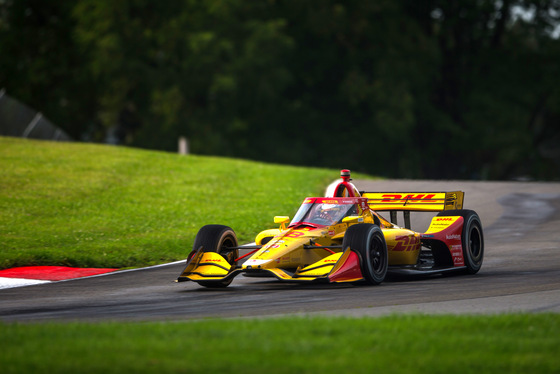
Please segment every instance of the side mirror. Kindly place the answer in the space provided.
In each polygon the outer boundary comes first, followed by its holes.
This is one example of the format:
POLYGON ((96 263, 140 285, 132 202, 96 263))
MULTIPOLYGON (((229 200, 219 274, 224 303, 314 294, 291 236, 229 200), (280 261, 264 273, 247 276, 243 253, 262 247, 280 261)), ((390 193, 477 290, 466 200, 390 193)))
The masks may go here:
POLYGON ((281 230, 285 230, 286 228, 286 223, 288 223, 290 219, 288 216, 275 216, 274 219, 274 223, 279 224, 280 224, 280 228, 281 230))
POLYGON ((343 218, 342 222, 345 223, 351 224, 356 223, 363 223, 364 221, 364 220, 363 216, 348 216, 344 218, 343 218))

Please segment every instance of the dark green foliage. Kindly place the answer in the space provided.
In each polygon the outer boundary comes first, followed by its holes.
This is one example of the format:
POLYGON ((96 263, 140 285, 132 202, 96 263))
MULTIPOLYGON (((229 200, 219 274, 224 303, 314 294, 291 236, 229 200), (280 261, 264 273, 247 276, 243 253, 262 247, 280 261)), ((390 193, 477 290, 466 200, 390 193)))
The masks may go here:
POLYGON ((192 153, 231 156, 291 164, 349 168, 375 174, 397 177, 502 179, 525 177, 541 179, 560 179, 560 85, 556 83, 560 68, 560 41, 558 37, 560 0, 449 1, 427 0, 329 1, 271 0, 265 1, 221 0, 158 2, 142 0, 109 1, 7 0, 0 3, 0 84, 12 96, 36 108, 75 137, 105 142, 108 133, 118 143, 155 149, 176 150, 178 136, 187 136, 192 153))

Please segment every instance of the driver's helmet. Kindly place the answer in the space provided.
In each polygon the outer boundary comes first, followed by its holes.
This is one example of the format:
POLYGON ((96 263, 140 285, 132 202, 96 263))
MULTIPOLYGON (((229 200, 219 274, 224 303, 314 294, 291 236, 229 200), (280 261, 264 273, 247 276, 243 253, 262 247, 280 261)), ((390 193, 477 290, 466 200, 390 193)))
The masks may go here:
POLYGON ((331 221, 335 220, 339 213, 341 209, 340 205, 334 204, 321 204, 318 209, 317 212, 318 217, 324 220, 331 221))

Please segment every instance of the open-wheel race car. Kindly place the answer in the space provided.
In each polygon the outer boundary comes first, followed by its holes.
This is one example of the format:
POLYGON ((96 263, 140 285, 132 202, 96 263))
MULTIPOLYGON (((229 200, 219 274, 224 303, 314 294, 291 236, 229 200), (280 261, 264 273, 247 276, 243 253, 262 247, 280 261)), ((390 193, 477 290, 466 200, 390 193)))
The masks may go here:
POLYGON ((292 220, 285 216, 274 216, 274 221, 280 228, 266 230, 257 234, 254 245, 239 246, 235 232, 229 227, 221 225, 207 225, 202 227, 198 233, 184 270, 176 281, 194 281, 205 287, 227 287, 239 273, 248 276, 272 276, 282 281, 297 282, 358 282, 376 284, 383 282, 388 272, 429 274, 453 271, 474 274, 478 272, 482 265, 484 249, 482 222, 476 212, 462 209, 464 193, 460 191, 448 192, 415 192, 411 193, 393 192, 359 192, 351 182, 349 170, 341 170, 341 182, 330 185, 325 197, 307 197, 292 220), (425 212, 439 212, 432 220, 428 230, 421 234, 410 229, 410 211, 425 212), (396 226, 396 214, 403 211, 405 227, 396 226), (385 219, 379 212, 389 212, 390 220, 385 219), (240 250, 250 251, 240 256, 240 250))

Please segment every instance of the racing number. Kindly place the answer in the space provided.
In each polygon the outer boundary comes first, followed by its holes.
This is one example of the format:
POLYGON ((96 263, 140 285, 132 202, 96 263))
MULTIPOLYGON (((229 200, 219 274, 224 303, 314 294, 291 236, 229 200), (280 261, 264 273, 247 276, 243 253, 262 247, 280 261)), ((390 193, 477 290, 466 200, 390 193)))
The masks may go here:
MULTIPOLYGON (((306 234, 305 233, 304 231, 292 231, 284 236, 284 238, 297 238, 302 236, 306 234)), ((268 247, 270 249, 280 248, 280 244, 276 243, 277 244, 273 244, 268 247)), ((280 242, 283 243, 283 242, 284 241, 280 242)))
POLYGON ((285 235, 285 237, 293 238, 297 238, 301 236, 305 235, 305 233, 300 231, 293 231, 285 235))

